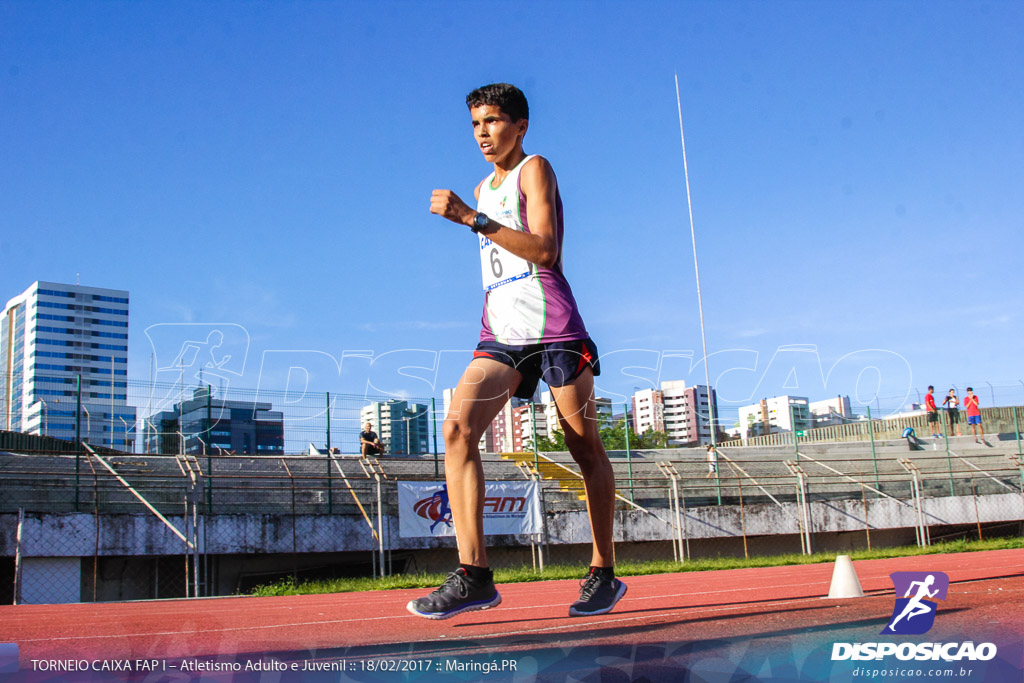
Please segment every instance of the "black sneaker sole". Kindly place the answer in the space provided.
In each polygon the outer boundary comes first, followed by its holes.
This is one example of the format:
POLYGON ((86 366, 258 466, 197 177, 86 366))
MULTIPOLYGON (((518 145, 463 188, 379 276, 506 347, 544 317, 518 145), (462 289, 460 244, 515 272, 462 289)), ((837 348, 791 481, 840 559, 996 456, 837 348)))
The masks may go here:
POLYGON ((432 620, 445 620, 466 612, 484 610, 500 605, 502 601, 500 593, 496 592, 493 598, 489 600, 466 604, 445 612, 423 612, 418 610, 415 606, 415 601, 410 601, 407 605, 407 610, 413 615, 432 620))
POLYGON ((580 617, 602 615, 611 612, 617 604, 620 599, 627 593, 627 585, 619 579, 619 588, 611 604, 607 607, 592 611, 586 612, 580 611, 570 605, 569 614, 570 617, 580 617))

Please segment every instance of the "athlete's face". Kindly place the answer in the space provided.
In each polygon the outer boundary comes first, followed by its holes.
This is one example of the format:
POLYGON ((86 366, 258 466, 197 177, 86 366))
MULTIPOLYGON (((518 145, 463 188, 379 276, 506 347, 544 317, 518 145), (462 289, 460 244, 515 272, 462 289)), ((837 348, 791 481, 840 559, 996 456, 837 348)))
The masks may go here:
POLYGON ((488 162, 499 163, 514 153, 519 149, 521 140, 525 134, 528 126, 528 119, 522 119, 516 122, 512 122, 509 116, 503 112, 500 107, 493 105, 482 105, 471 109, 471 116, 474 136, 482 153, 488 162))

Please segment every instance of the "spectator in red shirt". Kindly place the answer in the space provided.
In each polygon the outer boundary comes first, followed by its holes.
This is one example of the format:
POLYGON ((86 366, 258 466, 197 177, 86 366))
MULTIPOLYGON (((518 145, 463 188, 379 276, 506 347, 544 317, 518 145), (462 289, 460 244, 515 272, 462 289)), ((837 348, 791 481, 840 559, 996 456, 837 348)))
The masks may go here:
POLYGON ((934 387, 929 384, 925 400, 925 406, 927 413, 927 423, 932 432, 932 438, 939 438, 940 436, 936 431, 938 428, 938 412, 934 397, 934 387))
POLYGON ((967 417, 967 422, 971 427, 972 433, 975 437, 975 442, 984 441, 984 434, 981 420, 981 416, 978 396, 974 394, 972 387, 967 387, 966 391, 966 395, 963 402, 967 417))

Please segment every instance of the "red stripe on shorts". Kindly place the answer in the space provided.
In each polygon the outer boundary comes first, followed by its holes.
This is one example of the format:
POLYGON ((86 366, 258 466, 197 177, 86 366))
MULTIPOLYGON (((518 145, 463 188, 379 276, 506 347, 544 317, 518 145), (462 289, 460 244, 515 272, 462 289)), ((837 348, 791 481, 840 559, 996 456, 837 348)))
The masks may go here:
POLYGON ((589 350, 583 342, 582 347, 582 353, 580 362, 576 371, 577 375, 582 372, 586 364, 590 364, 592 361, 592 356, 589 350))

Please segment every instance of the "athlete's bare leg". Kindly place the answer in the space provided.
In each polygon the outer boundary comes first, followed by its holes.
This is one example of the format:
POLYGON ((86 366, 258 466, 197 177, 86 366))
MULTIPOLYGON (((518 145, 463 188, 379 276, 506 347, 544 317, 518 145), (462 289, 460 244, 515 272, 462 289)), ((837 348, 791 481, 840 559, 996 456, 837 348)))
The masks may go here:
POLYGON ((615 492, 614 474, 600 437, 594 393, 594 380, 592 371, 588 366, 579 377, 570 384, 560 387, 551 387, 566 443, 583 476, 593 540, 592 566, 610 568, 613 564, 613 535, 615 492))
POLYGON ((443 424, 443 434, 445 445, 445 474, 461 563, 479 567, 488 567, 483 531, 484 478, 478 443, 483 433, 517 388, 522 376, 517 370, 491 359, 477 358, 470 363, 456 387, 448 413, 443 424))

